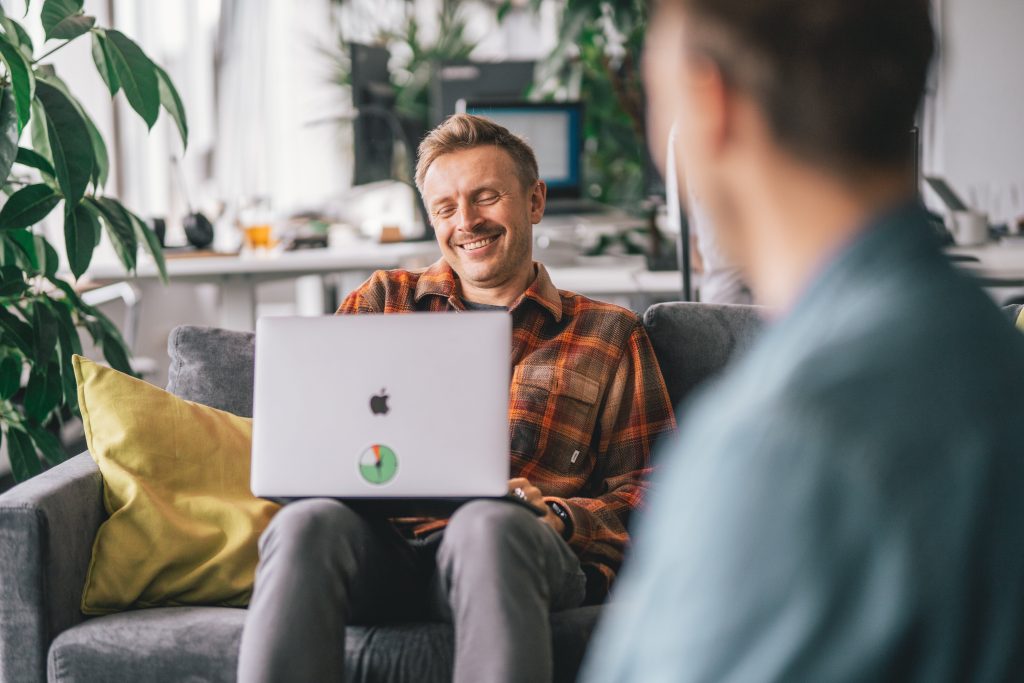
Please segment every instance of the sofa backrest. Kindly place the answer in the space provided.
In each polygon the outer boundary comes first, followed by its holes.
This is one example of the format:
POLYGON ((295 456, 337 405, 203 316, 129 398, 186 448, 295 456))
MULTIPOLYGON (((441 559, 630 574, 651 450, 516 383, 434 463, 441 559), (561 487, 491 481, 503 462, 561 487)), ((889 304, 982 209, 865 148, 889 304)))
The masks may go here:
MULTIPOLYGON (((674 405, 678 404, 693 388, 719 371, 736 351, 746 347, 754 338, 761 325, 757 307, 683 303, 669 303, 652 306, 644 315, 644 323, 653 345, 674 405)), ((254 375, 254 334, 207 327, 179 326, 171 332, 168 342, 170 364, 167 390, 183 398, 247 417, 252 416, 254 375)))
POLYGON ((168 354, 171 361, 168 374, 167 391, 185 399, 224 410, 243 417, 251 417, 253 410, 254 371, 255 357, 255 335, 250 332, 239 332, 210 327, 180 326, 173 329, 168 339, 168 354))
POLYGON ((720 372, 734 355, 750 346, 763 326, 760 307, 743 305, 727 305, 684 302, 671 302, 651 306, 644 314, 643 321, 655 351, 673 405, 677 406, 698 386, 720 372))

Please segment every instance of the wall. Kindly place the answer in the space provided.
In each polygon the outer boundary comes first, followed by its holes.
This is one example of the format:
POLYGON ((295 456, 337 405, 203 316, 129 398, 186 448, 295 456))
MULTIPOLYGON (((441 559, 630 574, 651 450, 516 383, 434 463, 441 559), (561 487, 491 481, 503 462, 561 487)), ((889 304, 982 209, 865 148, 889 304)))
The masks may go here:
POLYGON ((1024 3, 1020 0, 936 0, 935 7, 940 23, 941 49, 933 114, 926 123, 925 140, 932 147, 925 154, 924 171, 945 176, 960 194, 979 208, 990 212, 995 221, 1001 221, 1011 213, 1024 214, 1024 3))

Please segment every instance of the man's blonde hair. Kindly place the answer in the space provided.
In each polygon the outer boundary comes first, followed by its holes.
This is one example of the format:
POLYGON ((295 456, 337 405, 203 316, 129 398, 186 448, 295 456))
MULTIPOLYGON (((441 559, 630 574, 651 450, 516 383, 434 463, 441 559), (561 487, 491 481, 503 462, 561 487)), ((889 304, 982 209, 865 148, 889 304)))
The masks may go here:
POLYGON ((511 157, 516 167, 516 171, 524 188, 528 188, 539 179, 537 160, 533 151, 525 141, 504 127, 487 118, 468 114, 453 114, 427 134, 418 147, 418 158, 416 167, 415 180, 417 188, 422 194, 424 177, 432 163, 438 158, 443 155, 480 146, 492 145, 506 151, 511 157))

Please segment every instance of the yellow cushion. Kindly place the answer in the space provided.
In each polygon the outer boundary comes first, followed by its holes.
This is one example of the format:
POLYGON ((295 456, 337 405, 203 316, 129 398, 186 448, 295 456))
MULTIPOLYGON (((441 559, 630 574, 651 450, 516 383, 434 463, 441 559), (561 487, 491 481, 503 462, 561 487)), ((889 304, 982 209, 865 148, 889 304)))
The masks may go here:
POLYGON ((257 540, 279 506, 254 497, 249 489, 251 434, 251 420, 182 399, 144 382, 76 355, 74 369, 88 447, 102 474, 104 507, 110 516, 101 526, 95 539, 80 609, 87 614, 104 614, 132 607, 183 605, 247 606, 251 593, 257 558, 257 540))
POLYGON ((1022 308, 1020 312, 1016 321, 1016 325, 1019 330, 1024 331, 1024 308, 1022 308))

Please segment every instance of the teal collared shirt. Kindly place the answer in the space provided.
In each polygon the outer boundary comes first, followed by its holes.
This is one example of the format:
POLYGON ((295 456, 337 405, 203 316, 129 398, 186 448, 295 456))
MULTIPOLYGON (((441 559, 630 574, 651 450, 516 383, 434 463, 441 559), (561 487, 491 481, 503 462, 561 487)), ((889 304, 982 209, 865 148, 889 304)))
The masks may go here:
POLYGON ((951 267, 938 247, 920 209, 907 207, 881 218, 825 266, 790 313, 770 327, 758 343, 688 409, 677 440, 661 451, 650 509, 640 521, 634 550, 592 645, 584 676, 585 681, 1004 681, 1024 675, 1024 338, 975 285, 951 267))

